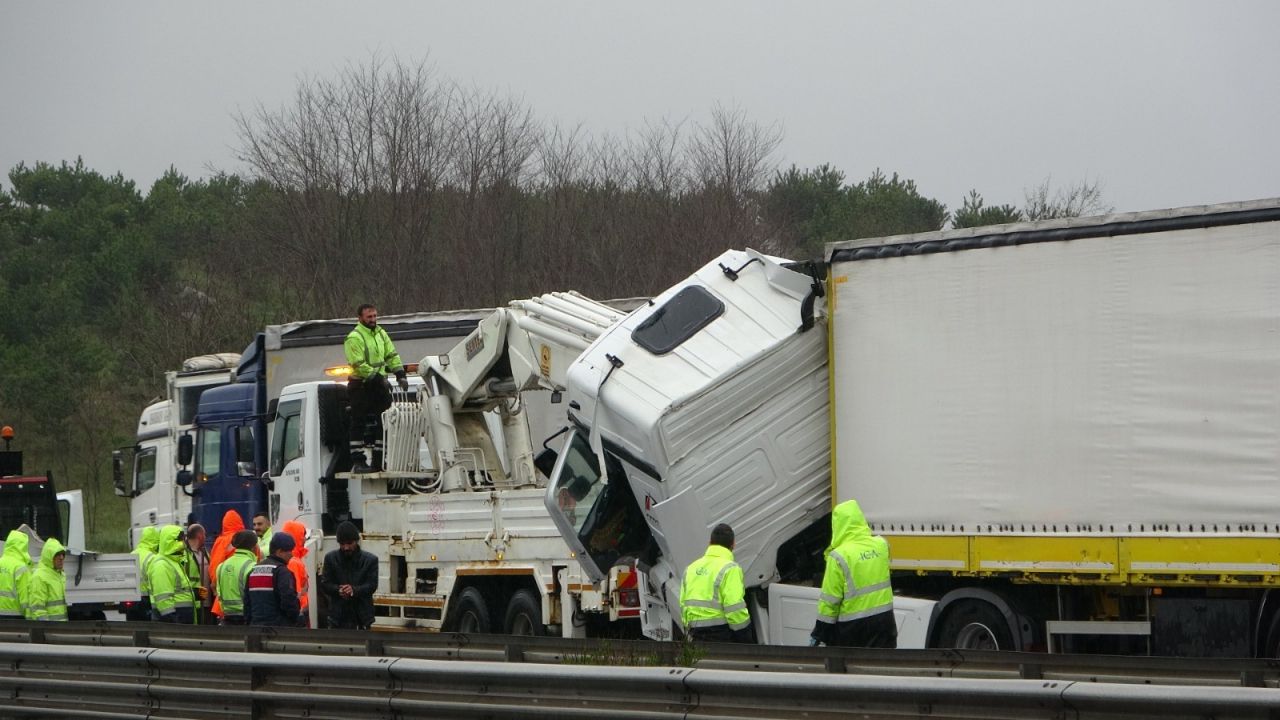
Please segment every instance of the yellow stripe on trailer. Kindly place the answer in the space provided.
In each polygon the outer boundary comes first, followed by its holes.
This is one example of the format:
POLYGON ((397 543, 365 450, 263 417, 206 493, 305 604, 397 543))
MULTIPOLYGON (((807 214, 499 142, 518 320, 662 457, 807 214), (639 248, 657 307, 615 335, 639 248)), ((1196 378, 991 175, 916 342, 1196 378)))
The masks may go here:
POLYGON ((894 571, 972 576, 1004 576, 1016 582, 1058 584, 1229 586, 1280 587, 1280 538, 1232 537, 1025 536, 1011 535, 886 535, 890 546, 891 566, 894 571))
POLYGON ((838 288, 849 280, 847 276, 832 276, 830 266, 828 267, 826 282, 828 290, 826 294, 827 304, 827 361, 830 470, 830 497, 832 510, 838 502, 837 483, 837 446, 836 435, 837 421, 835 411, 836 406, 835 397, 835 370, 834 345, 831 339, 831 320, 835 315, 838 288))

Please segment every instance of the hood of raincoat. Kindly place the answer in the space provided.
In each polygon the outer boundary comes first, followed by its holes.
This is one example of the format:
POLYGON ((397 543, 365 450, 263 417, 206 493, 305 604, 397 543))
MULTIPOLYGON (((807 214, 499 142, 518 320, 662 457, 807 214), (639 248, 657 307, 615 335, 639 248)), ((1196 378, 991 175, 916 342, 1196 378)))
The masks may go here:
POLYGON ((306 533, 306 527, 301 522, 295 521, 287 521, 282 526, 282 531, 290 535, 295 541, 295 548, 293 551, 293 557, 299 559, 305 556, 308 552, 304 544, 306 533))
POLYGON ((160 536, 160 530, 153 526, 143 528, 137 544, 132 554, 139 555, 144 551, 155 553, 158 551, 160 536))
POLYGON ((160 530, 159 539, 159 554, 174 557, 181 557, 187 550, 186 544, 183 539, 183 530, 180 526, 174 525, 167 525, 160 530))
POLYGON ((55 556, 60 553, 66 552, 65 548, 56 538, 49 538, 45 543, 41 553, 39 565, 50 570, 54 570, 54 566, 53 561, 55 556))
POLYGON ((826 552, 854 540, 869 539, 872 535, 870 528, 860 507, 855 500, 847 500, 837 505, 832 514, 832 538, 826 552))
POLYGON ((30 564, 29 545, 29 537, 27 534, 15 529, 10 531, 5 541, 3 556, 19 559, 24 563, 30 564))
POLYGON ((245 524, 239 513, 235 510, 227 510, 222 519, 221 534, 232 534, 246 528, 245 524))

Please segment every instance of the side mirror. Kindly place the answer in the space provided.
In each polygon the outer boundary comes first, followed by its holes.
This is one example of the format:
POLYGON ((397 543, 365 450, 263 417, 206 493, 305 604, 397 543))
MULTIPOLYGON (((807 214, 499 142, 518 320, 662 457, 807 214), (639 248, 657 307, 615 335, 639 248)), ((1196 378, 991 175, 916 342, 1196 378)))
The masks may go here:
POLYGON ((112 475, 115 494, 122 497, 133 497, 132 482, 127 482, 124 470, 124 453, 118 449, 112 452, 112 475))
POLYGON ((238 461, 236 465, 237 473, 237 477, 253 477, 256 475, 254 463, 250 461, 238 461))
POLYGON ((192 463, 194 452, 194 442, 193 437, 189 434, 184 434, 179 438, 178 445, 177 461, 179 466, 186 467, 192 463))
POLYGON ((549 448, 545 448, 536 455, 533 462, 537 470, 546 477, 550 478, 558 457, 557 451, 549 448))
POLYGON ((266 413, 263 419, 265 423, 269 424, 275 421, 278 408, 279 400, 278 398, 273 398, 268 403, 266 413))
POLYGON ((190 487, 193 483, 194 477, 192 471, 183 469, 177 472, 175 479, 176 484, 180 487, 185 488, 190 487))

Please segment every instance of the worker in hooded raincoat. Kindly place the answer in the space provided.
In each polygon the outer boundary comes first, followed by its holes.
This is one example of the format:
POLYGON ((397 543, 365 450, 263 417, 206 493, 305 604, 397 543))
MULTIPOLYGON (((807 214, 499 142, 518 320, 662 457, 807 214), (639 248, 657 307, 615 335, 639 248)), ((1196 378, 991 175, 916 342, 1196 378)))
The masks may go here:
POLYGON ((310 583, 304 559, 308 552, 305 544, 307 529, 303 523, 295 520, 285 522, 282 526, 282 531, 290 535, 295 541, 295 548, 288 563, 288 567, 295 577, 295 586, 300 606, 300 613, 303 619, 303 624, 309 626, 309 596, 310 583))
POLYGON ((148 566, 158 551, 160 532, 158 527, 149 526, 142 529, 137 544, 132 552, 137 557, 138 573, 138 588, 141 599, 140 603, 127 613, 127 619, 134 621, 149 621, 158 619, 151 602, 151 595, 150 582, 148 576, 148 566))
POLYGON ((0 558, 0 620, 23 620, 26 615, 26 588, 34 567, 29 554, 29 535, 16 529, 8 534, 5 541, 3 554, 0 558))
POLYGON ((39 621, 68 621, 67 606, 65 596, 66 580, 63 568, 66 552, 64 547, 55 537, 45 541, 38 565, 32 573, 26 589, 27 601, 27 619, 39 621))
POLYGON ((186 570, 185 558, 187 547, 183 530, 178 525, 168 525, 160 530, 159 550, 148 566, 148 580, 150 584, 152 604, 161 622, 184 624, 193 624, 195 619, 195 590, 186 570))
POLYGON ((811 635, 811 644, 823 643, 833 646, 885 648, 896 648, 897 627, 894 619, 888 542, 882 537, 873 535, 860 507, 855 500, 848 500, 836 506, 832 514, 832 540, 826 552, 826 564, 818 608, 818 617, 811 635))
MULTIPOLYGON (((238 511, 232 509, 225 512, 222 519, 221 532, 217 537, 209 554, 209 573, 215 597, 212 609, 213 614, 219 617, 223 617, 224 613, 221 606, 220 595, 217 591, 218 569, 222 562, 231 557, 237 549, 232 546, 232 540, 237 533, 246 529, 245 523, 238 511)), ((255 547, 255 556, 257 552, 255 547)))

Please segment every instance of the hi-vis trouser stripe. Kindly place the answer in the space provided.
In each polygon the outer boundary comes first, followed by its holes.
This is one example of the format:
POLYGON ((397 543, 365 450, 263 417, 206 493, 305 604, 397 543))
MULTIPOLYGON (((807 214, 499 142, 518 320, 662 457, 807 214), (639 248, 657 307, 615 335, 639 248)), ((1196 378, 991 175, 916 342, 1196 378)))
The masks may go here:
MULTIPOLYGON (((826 603, 842 609, 843 603, 856 598, 891 588, 890 581, 885 581, 861 588, 856 587, 851 570, 844 557, 837 551, 833 550, 829 556, 835 560, 842 570, 845 580, 845 589, 843 597, 837 597, 828 593, 820 593, 820 600, 826 603)), ((892 601, 884 604, 849 613, 841 613, 836 617, 819 613, 817 620, 827 623, 843 622, 871 616, 893 609, 892 601)))
POLYGON ((718 573, 713 584, 713 597, 712 601, 698 600, 686 600, 684 605, 722 611, 722 616, 718 618, 710 618, 699 620, 694 620, 689 623, 689 627, 711 627, 728 624, 734 630, 741 630, 747 627, 750 623, 749 621, 731 624, 727 621, 727 615, 742 610, 746 608, 745 602, 739 602, 729 606, 724 606, 720 597, 723 580, 729 569, 739 567, 734 563, 730 562, 725 564, 718 573))

